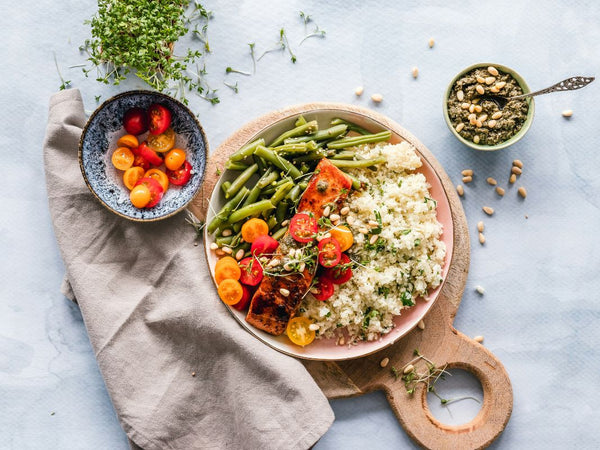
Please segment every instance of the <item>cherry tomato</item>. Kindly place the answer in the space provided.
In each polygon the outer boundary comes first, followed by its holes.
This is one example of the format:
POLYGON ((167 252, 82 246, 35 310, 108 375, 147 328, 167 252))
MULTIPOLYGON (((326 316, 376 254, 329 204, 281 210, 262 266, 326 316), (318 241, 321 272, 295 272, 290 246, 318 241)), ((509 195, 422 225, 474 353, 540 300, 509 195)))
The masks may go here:
POLYGON ((133 153, 129 148, 125 147, 118 147, 113 153, 111 159, 113 166, 119 170, 126 170, 132 167, 135 157, 133 153))
POLYGON ((241 229, 242 239, 248 243, 252 243, 258 237, 264 235, 268 235, 269 228, 268 224, 264 220, 257 218, 251 218, 243 224, 241 229))
POLYGON ((140 167, 145 171, 149 169, 150 168, 150 164, 145 158, 138 154, 135 154, 135 150, 138 150, 136 149, 132 149, 132 151, 134 151, 135 158, 134 159, 133 166, 136 167, 140 167))
POLYGON ((261 281, 263 277, 263 270, 259 262, 253 257, 248 257, 241 260, 239 264, 241 270, 240 281, 243 284, 250 286, 254 286, 258 285, 261 281))
POLYGON ((243 295, 243 288, 239 281, 232 279, 225 279, 219 283, 218 288, 218 294, 222 301, 228 305, 233 305, 238 303, 242 299, 243 295))
POLYGON ((168 169, 166 172, 170 183, 174 185, 181 186, 185 185, 189 180, 191 176, 191 172, 192 168, 191 164, 187 161, 185 161, 182 167, 176 170, 172 170, 168 169))
POLYGON ((130 134, 126 134, 118 139, 117 144, 118 147, 122 147, 135 148, 139 145, 139 142, 135 135, 130 134))
POLYGON ((241 300, 237 303, 231 306, 239 311, 243 311, 248 308, 249 305, 252 298, 252 294, 247 286, 242 285, 243 293, 241 300))
POLYGON ((310 329, 310 326, 312 323, 308 318, 304 317, 293 317, 288 323, 286 331, 289 338, 293 343, 297 345, 304 346, 310 344, 315 338, 315 331, 310 329))
POLYGON ((329 268, 333 267, 339 263, 341 258, 340 244, 338 242, 334 237, 322 239, 319 243, 318 248, 319 252, 318 257, 319 264, 324 267, 329 268))
POLYGON ((136 149, 132 149, 133 153, 141 156, 151 164, 154 166, 158 166, 162 165, 163 161, 162 157, 160 156, 147 145, 147 142, 143 141, 136 149))
POLYGON ((260 256, 264 254, 273 254, 280 244, 270 236, 266 235, 262 235, 257 237, 253 242, 251 248, 251 254, 255 256, 260 256))
POLYGON ((324 270, 323 276, 329 279, 335 284, 342 284, 350 280, 352 276, 351 261, 349 257, 346 254, 342 253, 340 261, 338 265, 334 267, 328 268, 324 270))
POLYGON ((307 243, 313 240, 318 230, 318 225, 316 220, 312 217, 305 213, 299 213, 294 215, 290 221, 289 230, 290 235, 297 241, 301 243, 307 243))
POLYGON ((154 135, 158 135, 165 132, 169 128, 171 124, 171 112, 165 107, 159 104, 152 104, 148 110, 148 126, 150 133, 154 135))
POLYGON ((184 163, 186 159, 186 154, 184 150, 177 148, 170 150, 167 154, 165 158, 165 166, 170 170, 176 170, 180 168, 184 163))
POLYGON ((126 187, 130 190, 132 190, 140 179, 144 177, 145 170, 142 167, 136 166, 130 168, 125 171, 123 177, 123 181, 126 187))
POLYGON ((343 225, 337 225, 329 231, 332 237, 336 239, 340 245, 340 250, 343 252, 347 250, 352 246, 353 242, 353 235, 350 229, 343 225))
POLYGON ((172 149, 175 144, 175 140, 176 138, 175 133, 172 128, 168 128, 164 133, 156 135, 152 134, 148 136, 147 142, 149 147, 153 150, 157 152, 163 153, 168 151, 172 149))
POLYGON ((130 200, 133 205, 137 208, 144 208, 150 202, 151 198, 151 193, 149 188, 145 185, 138 185, 133 188, 130 193, 130 200))
POLYGON ((139 135, 145 133, 148 129, 148 117, 146 112, 143 108, 135 107, 128 110, 125 114, 123 120, 123 124, 127 132, 132 135, 139 135))
POLYGON ((144 177, 151 178, 152 178, 159 182, 166 193, 167 190, 169 185, 169 181, 167 175, 163 171, 159 169, 154 168, 149 170, 144 174, 144 177))
POLYGON ((162 187, 159 182, 152 178, 141 178, 136 184, 136 186, 143 185, 147 187, 150 192, 151 196, 149 202, 144 207, 150 208, 156 206, 163 196, 164 192, 162 187))
POLYGON ((326 277, 320 277, 315 287, 311 291, 312 295, 319 301, 324 301, 330 298, 334 293, 334 286, 332 281, 326 277), (316 289, 316 292, 312 291, 316 289))

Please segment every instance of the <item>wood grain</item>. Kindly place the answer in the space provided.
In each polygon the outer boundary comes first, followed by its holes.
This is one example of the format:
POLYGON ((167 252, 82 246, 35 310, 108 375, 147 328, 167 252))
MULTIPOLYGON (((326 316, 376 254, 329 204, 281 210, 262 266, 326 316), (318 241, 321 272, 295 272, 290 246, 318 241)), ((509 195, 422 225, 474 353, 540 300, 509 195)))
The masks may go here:
MULTIPOLYGON (((397 418, 408 434, 421 446, 432 449, 477 449, 487 447, 504 429, 512 413, 513 395, 509 377, 500 361, 482 345, 459 332, 452 325, 459 306, 467 279, 470 254, 469 237, 466 219, 458 196, 450 179, 428 149, 410 133, 395 122, 373 111, 352 105, 325 103, 311 103, 277 110, 258 118, 247 124, 230 137, 211 155, 203 187, 189 208, 199 219, 205 217, 210 195, 218 179, 217 168, 222 168, 229 155, 277 120, 321 109, 348 111, 367 116, 379 122, 412 144, 431 165, 440 177, 450 203, 454 230, 454 249, 447 279, 434 305, 424 319, 426 325, 424 331, 417 328, 395 344, 372 355, 348 361, 334 362, 302 361, 307 369, 328 398, 340 398, 356 396, 376 390, 383 390, 397 418), (439 367, 458 368, 469 371, 479 379, 484 394, 482 407, 477 416, 468 423, 457 426, 443 424, 434 418, 427 405, 427 393, 424 385, 420 383, 413 395, 407 394, 403 382, 392 377, 390 366, 401 368, 412 359, 414 349, 418 349, 439 367), (386 357, 391 360, 386 368, 381 368, 380 361, 386 357)), ((425 366, 417 366, 422 372, 425 366)))

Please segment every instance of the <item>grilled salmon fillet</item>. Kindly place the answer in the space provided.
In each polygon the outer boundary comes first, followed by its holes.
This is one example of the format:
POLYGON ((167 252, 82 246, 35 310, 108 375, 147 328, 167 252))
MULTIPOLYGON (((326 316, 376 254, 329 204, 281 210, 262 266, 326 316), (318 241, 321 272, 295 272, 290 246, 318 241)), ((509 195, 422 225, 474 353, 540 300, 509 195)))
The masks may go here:
MULTIPOLYGON (((311 285, 314 274, 306 268, 303 272, 291 272, 285 276, 271 276, 265 275, 253 297, 245 320, 255 327, 273 335, 280 335, 285 331, 288 322, 296 313, 304 296, 311 285), (289 295, 283 295, 282 290, 289 295)), ((345 200, 352 185, 352 181, 340 170, 324 158, 319 162, 309 183, 299 202, 297 210, 300 213, 312 213, 316 220, 320 218, 326 205, 333 205, 337 207, 345 200)), ((299 248, 303 245, 295 241, 287 232, 282 239, 275 258, 286 253, 281 249, 299 248)))

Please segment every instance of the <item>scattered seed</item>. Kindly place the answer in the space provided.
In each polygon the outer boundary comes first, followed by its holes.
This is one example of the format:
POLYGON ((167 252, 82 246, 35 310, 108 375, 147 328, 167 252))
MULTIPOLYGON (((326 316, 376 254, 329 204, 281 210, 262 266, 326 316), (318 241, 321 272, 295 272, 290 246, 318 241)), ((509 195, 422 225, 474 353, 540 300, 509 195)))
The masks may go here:
POLYGON ((484 223, 483 221, 479 221, 477 224, 477 229, 479 232, 483 232, 484 230, 484 223))
POLYGON ((516 179, 516 174, 512 173, 509 179, 509 183, 511 184, 515 183, 516 179))
POLYGON ((410 364, 406 366, 403 371, 404 374, 407 374, 413 371, 414 370, 414 366, 411 364, 410 364))
POLYGON ((485 83, 486 85, 490 85, 494 83, 496 80, 495 76, 485 77, 485 83))
POLYGON ((233 250, 229 247, 223 247, 222 249, 224 253, 229 255, 233 253, 233 250))
POLYGON ((473 174, 473 170, 471 169, 464 169, 466 170, 462 170, 461 174, 464 176, 472 176, 473 174))
POLYGON ((494 211, 494 209, 488 206, 485 206, 482 208, 485 213, 490 216, 493 215, 494 211))
POLYGON ((432 38, 430 38, 428 42, 429 48, 433 48, 435 43, 434 39, 432 38))
POLYGON ((282 296, 287 297, 290 295, 290 291, 289 290, 281 287, 279 291, 282 296))
POLYGON ((315 331, 319 329, 319 325, 313 323, 309 325, 309 329, 313 331, 315 331))
POLYGON ((475 78, 478 83, 484 84, 485 83, 485 79, 484 77, 479 76, 475 78))
POLYGON ((328 217, 330 215, 331 209, 329 205, 325 207, 323 211, 323 215, 324 217, 328 217))
POLYGON ((358 229, 359 233, 364 234, 368 234, 369 232, 369 230, 368 229, 363 227, 363 228, 358 229))
POLYGON ((497 181, 493 178, 492 177, 488 177, 486 180, 488 184, 492 185, 493 186, 497 185, 497 181))
POLYGON ((368 226, 371 228, 378 228, 379 225, 378 222, 377 222, 373 220, 369 220, 368 222, 368 226))
POLYGON ((238 250, 235 256, 235 259, 239 261, 243 258, 245 253, 243 249, 239 249, 241 250, 238 250))
POLYGON ((384 368, 389 364, 389 359, 390 358, 386 357, 381 360, 380 365, 383 369, 384 368))
POLYGON ((210 249, 214 251, 218 249, 219 247, 219 245, 214 242, 210 244, 210 249))
POLYGON ((345 344, 345 340, 344 336, 340 336, 340 337, 337 343, 339 345, 343 345, 345 344))
POLYGON ((501 196, 504 196, 505 194, 505 190, 502 188, 498 186, 495 189, 496 193, 501 196))
POLYGON ((371 100, 376 103, 378 103, 382 102, 383 98, 383 95, 378 93, 371 95, 371 100))
POLYGON ((284 227, 288 225, 289 224, 289 220, 287 219, 285 220, 281 223, 282 228, 283 227, 284 227))
POLYGON ((480 232, 479 235, 479 240, 480 244, 484 245, 486 240, 484 234, 480 232))
POLYGON ((222 235, 223 237, 227 237, 232 235, 232 230, 230 229, 226 229, 222 231, 222 235))
POLYGON ((459 123, 456 127, 456 131, 458 132, 462 131, 463 127, 464 129, 465 124, 461 122, 462 123, 459 123))
POLYGON ((457 95, 457 99, 462 102, 464 99, 464 92, 461 90, 459 90, 456 95, 457 95))
POLYGON ((481 295, 483 295, 485 291, 485 290, 482 286, 478 285, 475 288, 476 292, 480 294, 481 295))
POLYGON ((456 189, 458 194, 462 197, 464 194, 464 189, 462 185, 457 185, 456 189))
POLYGON ((484 337, 482 336, 476 336, 473 338, 476 342, 481 343, 483 343, 484 339, 484 337))
POLYGON ((375 234, 373 235, 372 235, 369 241, 370 244, 373 245, 376 243, 379 238, 380 237, 376 234, 375 234))
POLYGON ((515 159, 514 161, 513 159, 512 165, 518 167, 522 169, 523 168, 523 164, 521 160, 517 159, 515 159))
POLYGON ((472 181, 472 177, 470 176, 464 176, 462 179, 463 183, 468 183, 472 181))
POLYGON ((220 249, 215 250, 215 255, 219 257, 221 257, 225 255, 225 253, 223 249, 219 248, 220 249))
POLYGON ((346 221, 348 224, 349 225, 353 225, 355 221, 355 218, 352 216, 348 216, 346 219, 346 221))
POLYGON ((343 215, 348 215, 350 211, 350 208, 347 206, 343 207, 340 211, 340 214, 343 215))
POLYGON ((516 166, 514 166, 511 168, 511 172, 514 174, 521 175, 522 173, 522 169, 516 166))
POLYGON ((480 138, 479 135, 475 135, 473 139, 473 141, 476 145, 477 144, 480 142, 480 138))
MULTIPOLYGON (((484 87, 479 84, 477 84, 475 90, 476 88, 477 93, 480 93, 478 94, 483 95, 485 92, 484 87)), ((484 81, 485 83, 485 80, 484 81)))
POLYGON ((526 189, 522 186, 518 188, 518 192, 519 194, 522 198, 526 198, 527 194, 526 189))
POLYGON ((425 324, 423 320, 420 320, 417 325, 418 328, 422 330, 426 329, 425 328, 425 324))
POLYGON ((573 110, 568 109, 570 110, 565 110, 562 112, 562 116, 567 118, 572 116, 573 114, 573 110))
POLYGON ((417 66, 413 67, 411 71, 412 73, 413 78, 417 79, 416 78, 418 77, 419 71, 417 67, 415 67, 417 66))
POLYGON ((497 123, 497 121, 492 119, 493 120, 489 120, 487 124, 489 128, 494 128, 497 123))
POLYGON ((487 69, 490 74, 494 76, 498 76, 499 74, 498 70, 493 66, 489 66, 487 69))
POLYGON ((195 377, 196 376, 196 372, 192 372, 191 375, 193 377, 195 377))
POLYGON ((355 92, 354 90, 356 96, 361 96, 363 94, 364 90, 365 89, 361 86, 359 86, 355 88, 355 92))
POLYGON ((332 222, 335 222, 340 220, 340 215, 338 214, 331 214, 330 217, 329 217, 332 222))

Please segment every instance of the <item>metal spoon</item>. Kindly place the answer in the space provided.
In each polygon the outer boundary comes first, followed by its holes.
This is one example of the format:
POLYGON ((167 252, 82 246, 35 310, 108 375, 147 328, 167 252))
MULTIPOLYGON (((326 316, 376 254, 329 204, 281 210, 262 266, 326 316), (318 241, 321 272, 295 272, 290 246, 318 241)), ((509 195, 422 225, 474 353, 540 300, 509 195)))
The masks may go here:
POLYGON ((586 86, 596 79, 594 77, 577 76, 569 78, 544 89, 520 95, 510 97, 488 94, 481 96, 481 100, 490 100, 497 104, 500 110, 504 108, 508 101, 555 92, 562 91, 576 90, 586 86))

